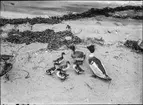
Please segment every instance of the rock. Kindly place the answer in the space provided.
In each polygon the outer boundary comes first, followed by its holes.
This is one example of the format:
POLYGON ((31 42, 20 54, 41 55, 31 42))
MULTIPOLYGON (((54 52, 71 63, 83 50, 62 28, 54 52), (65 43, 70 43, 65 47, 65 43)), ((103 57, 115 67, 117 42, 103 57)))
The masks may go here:
POLYGON ((132 50, 136 50, 136 52, 143 52, 143 51, 142 47, 141 49, 142 45, 140 42, 140 46, 138 41, 131 40, 127 40, 124 44, 125 46, 132 49, 132 50))

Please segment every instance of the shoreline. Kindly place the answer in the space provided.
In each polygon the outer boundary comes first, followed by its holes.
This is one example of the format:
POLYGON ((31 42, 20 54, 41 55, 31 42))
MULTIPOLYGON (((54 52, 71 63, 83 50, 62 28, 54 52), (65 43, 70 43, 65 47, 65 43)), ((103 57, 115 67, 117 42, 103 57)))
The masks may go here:
POLYGON ((2 17, 1 22, 0 26, 4 26, 6 24, 21 24, 29 22, 32 25, 38 23, 40 23, 55 24, 63 22, 61 21, 74 20, 86 18, 94 17, 102 15, 107 17, 120 18, 124 19, 129 18, 138 20, 142 20, 143 19, 142 10, 143 6, 134 6, 128 5, 126 6, 120 6, 113 8, 108 7, 100 9, 96 8, 92 8, 87 10, 87 11, 80 13, 71 13, 59 16, 55 15, 57 16, 52 16, 48 18, 44 18, 41 16, 42 17, 26 18, 19 18, 11 20, 12 19, 7 19, 3 18, 2 17))

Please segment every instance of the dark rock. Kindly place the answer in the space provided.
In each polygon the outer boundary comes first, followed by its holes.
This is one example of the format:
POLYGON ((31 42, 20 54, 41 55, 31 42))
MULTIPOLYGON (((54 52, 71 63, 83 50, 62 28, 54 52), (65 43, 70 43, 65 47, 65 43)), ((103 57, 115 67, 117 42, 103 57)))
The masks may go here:
POLYGON ((124 43, 125 46, 136 51, 136 52, 140 52, 143 53, 143 49, 138 45, 138 41, 128 40, 124 43))

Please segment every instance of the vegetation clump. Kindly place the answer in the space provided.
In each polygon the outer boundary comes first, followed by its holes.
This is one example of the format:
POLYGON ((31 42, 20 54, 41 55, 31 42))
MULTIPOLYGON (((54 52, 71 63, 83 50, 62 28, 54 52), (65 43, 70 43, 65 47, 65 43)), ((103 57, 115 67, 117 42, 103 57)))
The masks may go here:
POLYGON ((74 34, 70 31, 65 30, 67 31, 54 32, 54 31, 55 30, 47 29, 46 30, 41 32, 37 31, 37 32, 28 31, 20 32, 16 30, 14 30, 8 33, 8 37, 3 40, 6 41, 17 44, 21 44, 26 43, 26 45, 30 45, 28 44, 36 42, 42 43, 46 43, 48 44, 47 49, 53 50, 57 50, 59 48, 64 45, 74 44, 78 44, 81 43, 81 39, 79 37, 72 35, 74 34), (67 36, 72 38, 70 39, 72 40, 66 40, 65 36, 66 38, 67 36))
POLYGON ((124 43, 124 47, 125 46, 139 53, 143 53, 143 49, 138 45, 138 41, 128 40, 124 43))
POLYGON ((118 15, 114 15, 117 13, 115 12, 125 11, 132 10, 136 12, 142 13, 143 7, 143 6, 121 6, 119 7, 112 8, 108 7, 102 8, 103 9, 92 8, 82 13, 77 13, 75 14, 71 13, 64 15, 60 17, 61 16, 55 16, 47 18, 37 17, 30 19, 32 18, 27 18, 11 19, 7 19, 1 18, 0 21, 0 27, 3 26, 7 24, 12 24, 16 25, 19 24, 30 23, 32 25, 40 23, 53 24, 57 24, 62 22, 63 21, 69 20, 73 20, 85 18, 94 17, 99 15, 103 15, 107 17, 112 17, 125 19, 123 18, 129 18, 141 20, 143 19, 143 16, 142 15, 138 15, 138 14, 134 16, 131 16, 127 14, 126 16, 118 15))

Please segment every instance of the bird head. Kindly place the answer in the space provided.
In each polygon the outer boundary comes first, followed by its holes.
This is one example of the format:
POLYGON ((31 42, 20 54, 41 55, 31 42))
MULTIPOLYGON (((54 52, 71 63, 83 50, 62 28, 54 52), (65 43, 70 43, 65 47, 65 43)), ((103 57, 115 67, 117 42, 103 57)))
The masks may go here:
POLYGON ((76 46, 72 45, 68 47, 74 52, 75 51, 75 47, 76 46))
POLYGON ((95 50, 95 46, 93 45, 89 45, 91 46, 87 46, 87 48, 92 54, 95 50))
POLYGON ((61 55, 65 55, 65 52, 62 52, 61 55))
POLYGON ((70 64, 70 62, 68 61, 65 63, 70 64))

